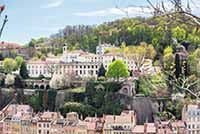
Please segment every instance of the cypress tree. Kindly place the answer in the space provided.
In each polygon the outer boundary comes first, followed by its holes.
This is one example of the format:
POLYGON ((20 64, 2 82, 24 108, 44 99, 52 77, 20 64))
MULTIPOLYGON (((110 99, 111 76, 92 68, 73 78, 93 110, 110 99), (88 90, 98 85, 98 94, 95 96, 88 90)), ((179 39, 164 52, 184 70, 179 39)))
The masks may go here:
POLYGON ((27 79, 29 76, 28 75, 28 71, 26 65, 25 61, 24 63, 23 61, 20 68, 20 75, 23 79, 27 79))

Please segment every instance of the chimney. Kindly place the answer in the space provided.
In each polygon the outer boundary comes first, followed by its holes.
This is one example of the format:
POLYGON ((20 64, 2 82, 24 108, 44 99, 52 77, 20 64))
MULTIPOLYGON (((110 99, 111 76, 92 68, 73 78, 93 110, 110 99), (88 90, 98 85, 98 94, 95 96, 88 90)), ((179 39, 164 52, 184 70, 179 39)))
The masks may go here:
POLYGON ((147 131, 148 123, 144 123, 144 134, 147 134, 147 131))
POLYGON ((156 133, 158 133, 159 125, 160 124, 156 121, 155 123, 156 133))

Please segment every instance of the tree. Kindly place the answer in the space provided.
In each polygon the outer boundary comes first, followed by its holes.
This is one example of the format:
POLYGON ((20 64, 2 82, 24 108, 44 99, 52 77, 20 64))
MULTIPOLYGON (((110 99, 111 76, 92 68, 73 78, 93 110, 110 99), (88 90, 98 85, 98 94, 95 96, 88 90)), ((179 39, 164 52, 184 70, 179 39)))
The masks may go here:
POLYGON ((95 112, 95 108, 93 108, 93 107, 89 105, 85 105, 81 103, 75 102, 66 102, 62 108, 60 108, 60 110, 63 115, 69 112, 77 112, 79 114, 84 116, 85 117, 89 115, 94 116, 95 112))
POLYGON ((4 58, 3 64, 3 68, 6 73, 11 73, 11 72, 16 70, 17 68, 17 64, 15 60, 11 58, 6 58, 5 60, 4 58))
POLYGON ((15 76, 10 74, 7 74, 5 80, 5 84, 8 86, 12 86, 14 84, 15 80, 15 76))
POLYGON ((21 77, 24 79, 26 79, 30 76, 28 76, 28 72, 27 67, 25 62, 23 61, 20 67, 20 72, 19 72, 21 77))
POLYGON ((186 38, 186 33, 185 29, 181 28, 179 26, 177 27, 172 29, 172 35, 176 40, 177 38, 177 41, 181 42, 185 40, 186 38))
POLYGON ((156 54, 156 52, 153 46, 151 45, 147 45, 146 43, 142 43, 138 46, 129 46, 127 52, 125 52, 126 56, 130 59, 134 59, 132 60, 134 61, 136 66, 136 70, 141 71, 141 67, 145 64, 143 63, 150 61, 146 59, 150 59, 153 60, 156 54))
POLYGON ((19 56, 18 55, 15 59, 17 64, 17 68, 20 68, 22 63, 23 63, 24 60, 23 57, 19 56))
POLYGON ((64 84, 60 75, 53 75, 53 76, 50 81, 50 83, 49 83, 51 88, 53 89, 57 89, 55 90, 63 88, 64 84))
POLYGON ((106 71, 106 70, 103 65, 102 63, 101 65, 98 72, 98 77, 103 77, 101 76, 105 77, 106 71))
POLYGON ((53 75, 52 79, 50 81, 50 87, 53 89, 62 89, 66 87, 70 87, 71 83, 72 78, 73 80, 73 75, 71 74, 64 74, 60 75, 53 75))
POLYGON ((39 98, 39 94, 37 93, 36 95, 32 96, 27 100, 28 104, 32 107, 35 112, 38 112, 40 109, 40 103, 39 98))
POLYGON ((120 77, 126 77, 130 76, 130 73, 129 73, 127 65, 122 61, 118 59, 117 59, 109 65, 108 70, 106 73, 106 76, 110 78, 115 78, 116 80, 116 77, 118 81, 120 77))
POLYGON ((179 54, 176 54, 175 57, 175 74, 176 78, 180 78, 178 77, 180 76, 182 72, 182 68, 179 54))

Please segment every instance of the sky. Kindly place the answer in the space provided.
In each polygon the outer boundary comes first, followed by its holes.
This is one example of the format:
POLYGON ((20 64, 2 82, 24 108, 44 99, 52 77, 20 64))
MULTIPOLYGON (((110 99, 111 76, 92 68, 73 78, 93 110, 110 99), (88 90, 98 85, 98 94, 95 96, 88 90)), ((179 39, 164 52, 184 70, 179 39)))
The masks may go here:
MULTIPOLYGON (((98 25, 105 22, 111 21, 128 16, 122 11, 127 10, 128 5, 132 7, 128 8, 129 13, 129 17, 140 16, 140 15, 145 16, 149 16, 152 11, 145 0, 0 0, 0 5, 5 5, 6 7, 5 11, 1 14, 0 23, 2 23, 4 16, 8 14, 8 21, 4 29, 2 36, 0 40, 5 41, 18 43, 23 45, 27 43, 33 38, 48 37, 51 35, 56 33, 67 25, 75 25, 79 24, 90 25, 98 25), (120 9, 116 8, 120 6, 120 9)), ((197 7, 197 1, 200 5, 200 0, 193 0, 193 6, 195 14, 198 14, 199 7, 197 7)), ((152 0, 152 2, 158 1, 160 0, 152 0)))

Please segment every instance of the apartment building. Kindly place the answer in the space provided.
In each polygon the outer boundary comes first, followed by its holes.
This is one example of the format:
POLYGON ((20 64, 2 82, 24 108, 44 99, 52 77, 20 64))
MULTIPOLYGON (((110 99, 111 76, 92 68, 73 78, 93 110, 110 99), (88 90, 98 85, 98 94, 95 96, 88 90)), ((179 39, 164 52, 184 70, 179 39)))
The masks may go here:
POLYGON ((61 113, 53 112, 42 112, 44 113, 40 113, 38 114, 37 127, 37 134, 50 134, 51 128, 51 123, 55 120, 64 118, 59 114, 61 113))
POLYGON ((189 104, 191 105, 185 105, 182 110, 182 120, 186 122, 187 127, 188 131, 188 134, 199 134, 200 132, 200 105, 198 104, 199 105, 195 105, 189 104))
POLYGON ((103 119, 104 121, 103 134, 132 134, 132 130, 136 124, 136 116, 134 111, 125 111, 120 114, 122 115, 104 115, 103 119))

